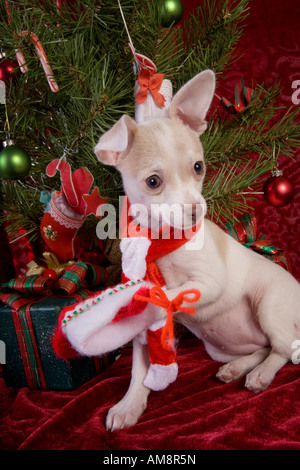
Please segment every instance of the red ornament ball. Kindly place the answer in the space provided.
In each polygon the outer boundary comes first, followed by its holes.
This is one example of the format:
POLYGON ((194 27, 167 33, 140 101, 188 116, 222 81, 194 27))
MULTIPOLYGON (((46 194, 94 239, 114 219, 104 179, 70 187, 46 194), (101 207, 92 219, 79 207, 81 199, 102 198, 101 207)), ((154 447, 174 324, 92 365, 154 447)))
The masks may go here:
POLYGON ((5 81, 3 82, 8 83, 10 79, 14 79, 19 73, 19 66, 17 62, 9 58, 5 58, 1 63, 0 61, 0 80, 5 81))
POLYGON ((52 269, 48 268, 49 269, 45 269, 42 274, 43 277, 48 277, 46 278, 57 280, 58 277, 56 272, 52 269))
POLYGON ((282 175, 282 171, 275 171, 271 173, 271 177, 264 183, 263 190, 264 199, 271 205, 275 207, 283 207, 289 204, 293 199, 295 191, 294 192, 294 187, 290 180, 282 175))

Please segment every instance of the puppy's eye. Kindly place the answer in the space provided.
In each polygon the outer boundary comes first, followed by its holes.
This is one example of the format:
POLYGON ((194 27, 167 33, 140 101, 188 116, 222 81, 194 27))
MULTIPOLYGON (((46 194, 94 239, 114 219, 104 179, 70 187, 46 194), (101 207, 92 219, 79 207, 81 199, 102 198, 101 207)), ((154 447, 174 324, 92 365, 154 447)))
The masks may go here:
POLYGON ((199 175, 203 173, 203 162, 199 161, 197 161, 194 165, 194 169, 195 173, 199 175))
POLYGON ((156 175, 153 175, 146 179, 146 183, 147 185, 150 189, 154 189, 158 188, 161 184, 161 182, 160 178, 156 175))

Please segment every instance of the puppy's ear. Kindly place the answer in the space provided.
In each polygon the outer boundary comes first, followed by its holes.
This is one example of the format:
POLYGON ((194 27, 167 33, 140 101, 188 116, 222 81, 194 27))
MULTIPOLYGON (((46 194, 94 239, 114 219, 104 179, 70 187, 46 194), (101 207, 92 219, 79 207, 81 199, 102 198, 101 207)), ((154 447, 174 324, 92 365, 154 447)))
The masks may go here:
POLYGON ((125 157, 128 153, 132 144, 134 136, 137 126, 133 119, 132 119, 127 115, 123 115, 111 129, 101 136, 97 145, 95 146, 94 151, 99 161, 105 164, 117 166, 121 158, 125 157))
POLYGON ((173 99, 170 108, 170 115, 179 117, 183 122, 200 135, 206 130, 207 124, 205 120, 205 117, 209 108, 214 94, 215 86, 215 73, 211 70, 205 70, 186 83, 176 94, 173 99))

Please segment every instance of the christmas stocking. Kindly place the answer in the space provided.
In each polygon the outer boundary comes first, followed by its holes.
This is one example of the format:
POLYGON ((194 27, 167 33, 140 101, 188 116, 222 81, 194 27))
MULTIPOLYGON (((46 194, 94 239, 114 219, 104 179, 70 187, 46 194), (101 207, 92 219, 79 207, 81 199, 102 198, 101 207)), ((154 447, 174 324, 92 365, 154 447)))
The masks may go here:
POLYGON ((147 328, 158 319, 158 306, 141 301, 134 301, 135 294, 147 295, 149 291, 149 283, 142 281, 130 281, 100 292, 77 304, 64 308, 58 320, 58 327, 53 340, 53 347, 57 355, 66 359, 72 357, 68 348, 68 344, 81 355, 92 356, 98 356, 114 350, 125 345, 147 328))
POLYGON ((43 215, 40 226, 41 235, 49 250, 53 253, 62 261, 67 261, 74 258, 74 240, 78 231, 84 222, 85 220, 85 215, 78 214, 69 206, 62 192, 53 192, 49 205, 49 210, 43 215))
POLYGON ((89 171, 85 168, 76 169, 72 175, 70 164, 63 158, 61 159, 52 161, 47 167, 46 172, 48 176, 53 177, 59 170, 61 177, 61 192, 53 192, 49 205, 49 210, 43 215, 40 226, 40 231, 43 239, 49 250, 57 256, 62 261, 67 261, 72 259, 75 255, 74 248, 74 240, 78 231, 86 219, 87 213, 87 201, 88 193, 93 182, 93 177, 89 171))

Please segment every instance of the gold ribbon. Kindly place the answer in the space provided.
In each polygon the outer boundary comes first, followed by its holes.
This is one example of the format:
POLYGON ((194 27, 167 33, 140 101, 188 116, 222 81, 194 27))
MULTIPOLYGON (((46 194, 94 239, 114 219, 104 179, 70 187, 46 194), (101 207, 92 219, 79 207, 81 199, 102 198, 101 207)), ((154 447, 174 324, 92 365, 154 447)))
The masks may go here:
POLYGON ((77 260, 71 260, 67 262, 60 262, 55 254, 48 252, 43 252, 43 265, 39 265, 33 260, 27 264, 28 270, 26 273, 26 276, 37 275, 41 275, 45 269, 53 269, 58 276, 69 266, 75 263, 77 260))

